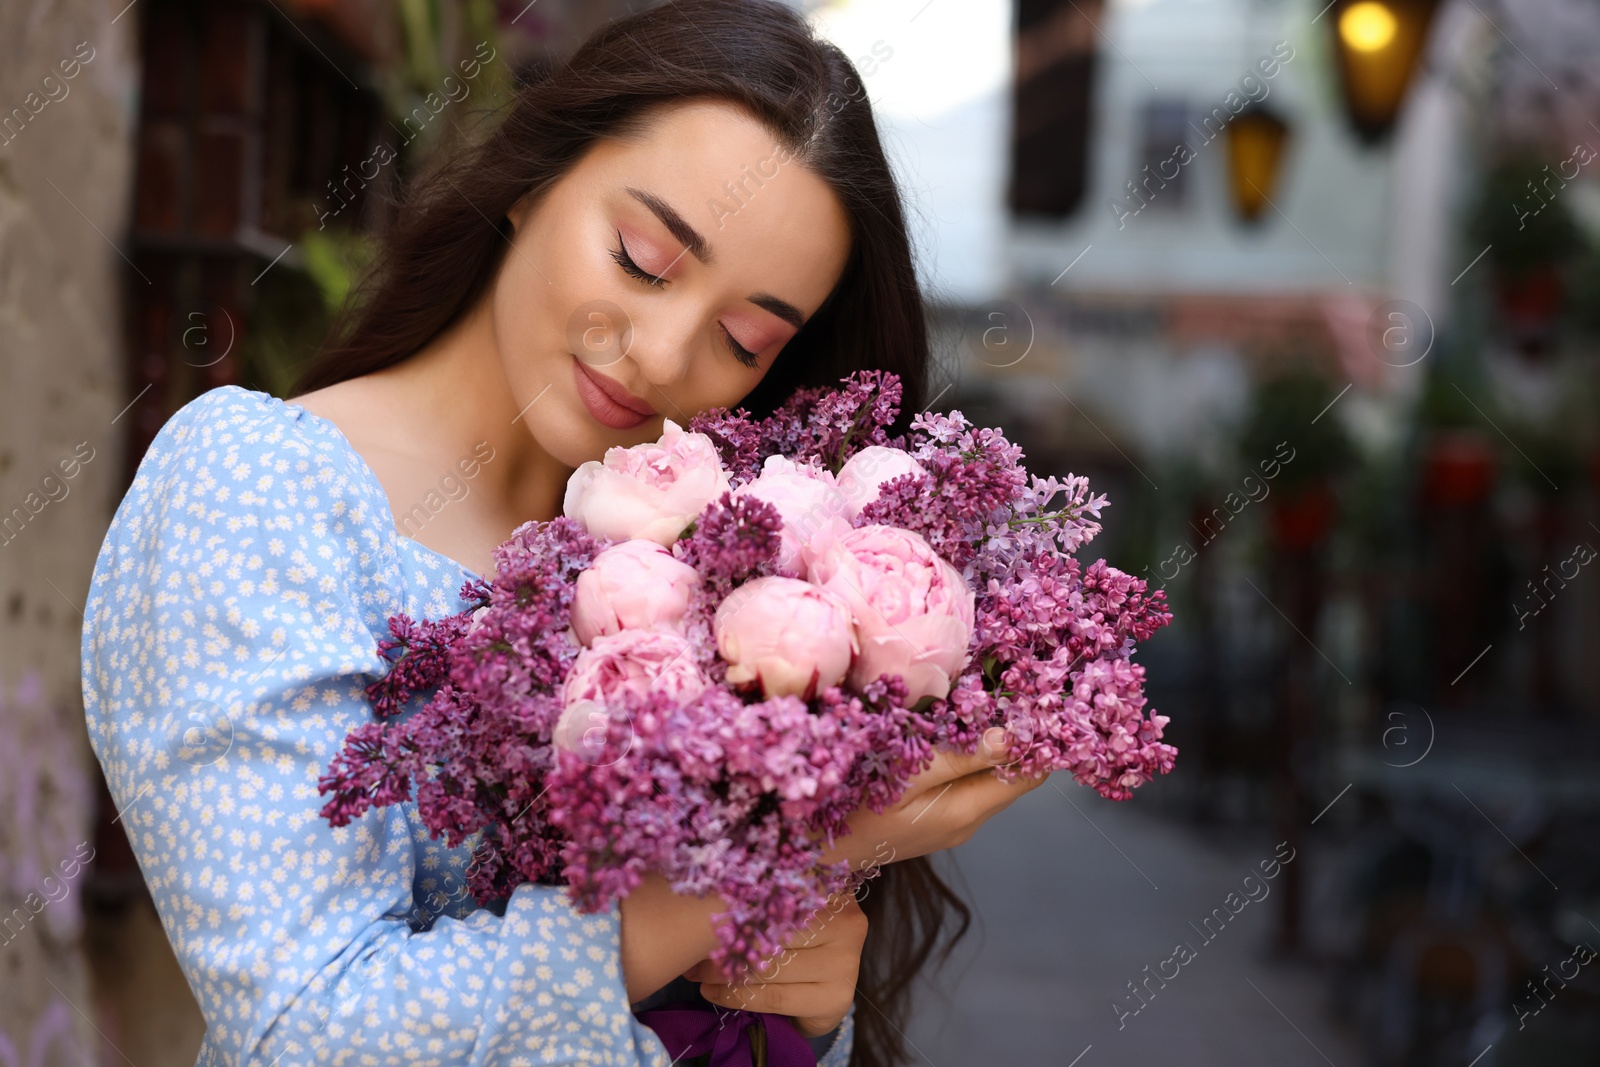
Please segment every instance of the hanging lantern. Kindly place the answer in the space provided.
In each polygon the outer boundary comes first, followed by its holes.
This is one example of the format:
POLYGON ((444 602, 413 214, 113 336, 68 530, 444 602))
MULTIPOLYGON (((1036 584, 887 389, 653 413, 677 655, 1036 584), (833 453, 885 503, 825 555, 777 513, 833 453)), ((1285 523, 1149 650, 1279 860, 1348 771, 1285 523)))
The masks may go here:
POLYGON ((1358 137, 1366 144, 1382 142, 1394 125, 1420 57, 1438 5, 1438 0, 1335 0, 1326 13, 1334 39, 1336 59, 1347 115, 1358 137))
POLYGON ((1227 126, 1226 150, 1233 203, 1241 218, 1247 222, 1255 222, 1273 196, 1290 130, 1286 122, 1264 107, 1250 107, 1238 114, 1227 126))

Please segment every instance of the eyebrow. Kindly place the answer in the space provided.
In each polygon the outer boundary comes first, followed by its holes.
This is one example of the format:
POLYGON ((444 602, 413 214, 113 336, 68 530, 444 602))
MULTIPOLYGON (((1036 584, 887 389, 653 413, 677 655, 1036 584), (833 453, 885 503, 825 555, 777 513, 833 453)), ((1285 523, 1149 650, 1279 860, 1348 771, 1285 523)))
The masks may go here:
POLYGON ((799 329, 804 326, 806 319, 802 312, 793 305, 775 296, 763 292, 759 292, 751 295, 746 299, 799 329))
POLYGON ((710 264, 713 258, 709 245, 705 238, 686 221, 677 211, 653 194, 628 186, 626 191, 651 211, 668 231, 701 263, 710 264))
MULTIPOLYGON (((685 220, 675 209, 651 193, 631 187, 626 187, 626 192, 652 212, 666 229, 700 262, 708 265, 714 260, 707 240, 685 220)), ((759 292, 748 296, 748 300, 798 329, 805 324, 806 316, 792 304, 772 294, 759 292)))

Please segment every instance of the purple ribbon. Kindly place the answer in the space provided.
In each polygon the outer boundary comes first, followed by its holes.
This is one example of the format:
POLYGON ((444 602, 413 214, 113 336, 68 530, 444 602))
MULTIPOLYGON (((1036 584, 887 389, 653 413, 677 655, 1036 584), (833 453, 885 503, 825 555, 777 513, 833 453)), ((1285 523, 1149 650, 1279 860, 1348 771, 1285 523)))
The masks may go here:
POLYGON ((817 1061, 809 1043, 794 1027, 790 1019, 781 1015, 740 1010, 723 1011, 698 1008, 660 1008, 638 1013, 639 1020, 656 1032, 674 1059, 710 1054, 710 1067, 755 1067, 751 1036, 747 1031, 759 1026, 765 1031, 766 1067, 816 1067, 817 1061))

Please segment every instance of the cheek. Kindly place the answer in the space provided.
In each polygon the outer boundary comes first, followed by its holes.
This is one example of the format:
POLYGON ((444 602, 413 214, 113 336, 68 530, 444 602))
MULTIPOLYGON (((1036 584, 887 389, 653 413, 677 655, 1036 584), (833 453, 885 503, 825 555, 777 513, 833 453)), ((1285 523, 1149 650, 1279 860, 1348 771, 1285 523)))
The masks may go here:
POLYGON ((509 272, 503 276, 494 300, 494 331, 496 346, 508 377, 513 383, 522 379, 552 356, 543 323, 547 312, 543 305, 543 295, 528 285, 520 276, 522 272, 509 272))
POLYGON ((601 281, 583 255, 573 255, 572 242, 559 232, 520 242, 509 248, 496 283, 493 302, 494 329, 497 346, 508 377, 513 382, 532 381, 540 387, 565 366, 573 347, 568 327, 583 317, 585 300, 595 295, 601 281))
POLYGON ((734 408, 759 385, 777 359, 783 359, 781 350, 776 357, 763 354, 757 367, 751 368, 743 366, 727 351, 724 340, 718 335, 713 351, 701 358, 693 370, 691 379, 694 411, 702 411, 719 407, 734 408))

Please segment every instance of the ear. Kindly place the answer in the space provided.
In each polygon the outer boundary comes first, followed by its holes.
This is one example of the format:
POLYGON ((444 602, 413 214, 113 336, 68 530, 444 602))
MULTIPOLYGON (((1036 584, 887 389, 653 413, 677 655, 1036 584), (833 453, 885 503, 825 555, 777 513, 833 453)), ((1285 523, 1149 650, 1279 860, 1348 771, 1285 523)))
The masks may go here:
POLYGON ((534 206, 534 198, 529 194, 525 193, 508 209, 501 225, 502 231, 508 231, 508 236, 514 235, 526 224, 534 206))

